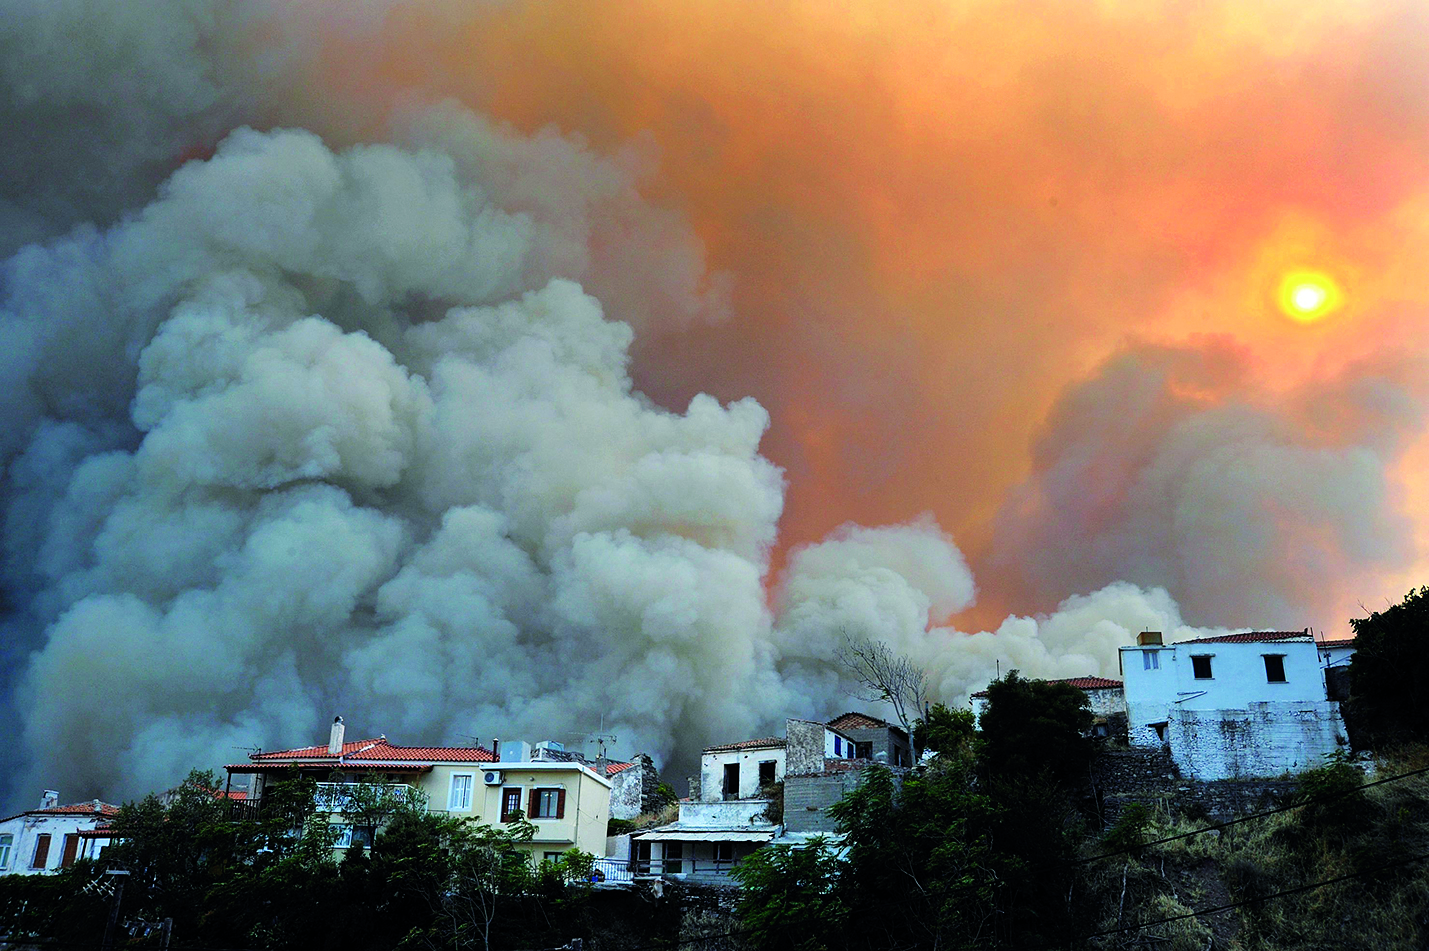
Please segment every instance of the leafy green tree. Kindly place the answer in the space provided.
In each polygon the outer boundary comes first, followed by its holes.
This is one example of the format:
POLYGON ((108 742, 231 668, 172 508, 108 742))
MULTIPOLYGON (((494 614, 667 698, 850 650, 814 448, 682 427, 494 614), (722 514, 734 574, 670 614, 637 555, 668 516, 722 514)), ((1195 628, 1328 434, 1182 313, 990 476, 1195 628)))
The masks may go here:
POLYGON ((931 705, 925 716, 915 721, 913 739, 916 755, 921 757, 926 749, 943 756, 966 756, 972 752, 976 735, 975 715, 969 710, 950 708, 941 702, 931 705))
POLYGON ((1360 741, 1376 748, 1405 742, 1429 740, 1429 707, 1423 700, 1429 693, 1429 586, 1409 593, 1401 603, 1350 622, 1355 635, 1355 651, 1350 664, 1351 691, 1350 714, 1360 741))
POLYGON ((994 780, 1013 783, 1045 779, 1068 787, 1080 784, 1086 776, 1093 749, 1087 735, 1094 721, 1085 692, 1069 684, 1023 679, 1013 670, 988 686, 987 707, 981 715, 982 759, 985 770, 994 780))
POLYGON ((847 913, 839 887, 842 864, 835 851, 824 838, 818 837, 802 847, 779 845, 757 851, 735 866, 731 873, 743 887, 738 909, 742 924, 756 935, 756 947, 794 951, 820 951, 842 945, 847 913))

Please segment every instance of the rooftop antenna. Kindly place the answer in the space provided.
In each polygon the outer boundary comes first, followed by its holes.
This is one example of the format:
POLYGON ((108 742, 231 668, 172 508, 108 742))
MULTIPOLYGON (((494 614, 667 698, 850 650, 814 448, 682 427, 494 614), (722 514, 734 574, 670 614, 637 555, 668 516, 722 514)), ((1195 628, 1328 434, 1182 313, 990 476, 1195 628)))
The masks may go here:
POLYGON ((604 714, 600 718, 600 724, 598 732, 570 732, 564 735, 585 738, 587 742, 594 740, 597 744, 599 751, 598 755, 601 760, 605 758, 607 742, 612 745, 618 741, 617 735, 605 731, 604 722, 604 714))

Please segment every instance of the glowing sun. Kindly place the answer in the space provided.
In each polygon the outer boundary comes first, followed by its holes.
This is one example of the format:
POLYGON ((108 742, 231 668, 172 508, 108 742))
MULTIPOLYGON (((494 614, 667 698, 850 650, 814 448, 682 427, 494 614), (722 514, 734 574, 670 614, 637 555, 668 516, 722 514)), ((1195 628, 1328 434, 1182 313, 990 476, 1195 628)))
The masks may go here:
POLYGON ((1287 274, 1281 282, 1278 296, 1280 307, 1286 315, 1297 321, 1308 323, 1321 319, 1338 308, 1342 300, 1340 289, 1330 277, 1320 272, 1304 270, 1287 274))

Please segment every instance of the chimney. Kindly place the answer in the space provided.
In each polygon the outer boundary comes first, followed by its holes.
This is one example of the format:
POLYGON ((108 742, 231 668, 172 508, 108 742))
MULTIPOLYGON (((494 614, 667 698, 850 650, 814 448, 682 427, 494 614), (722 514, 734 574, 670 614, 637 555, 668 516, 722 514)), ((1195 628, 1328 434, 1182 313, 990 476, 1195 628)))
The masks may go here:
POLYGON ((1145 631, 1138 635, 1137 642, 1139 646, 1144 646, 1163 645, 1162 633, 1153 631, 1145 631))
POLYGON ((57 807, 59 796, 58 791, 50 789, 46 789, 43 793, 40 808, 45 809, 57 807))
POLYGON ((328 748, 329 755, 337 756, 341 755, 343 747, 345 729, 342 716, 336 716, 333 721, 328 748))
POLYGON ((493 736, 491 743, 491 753, 492 751, 494 761, 500 761, 500 740, 493 736))

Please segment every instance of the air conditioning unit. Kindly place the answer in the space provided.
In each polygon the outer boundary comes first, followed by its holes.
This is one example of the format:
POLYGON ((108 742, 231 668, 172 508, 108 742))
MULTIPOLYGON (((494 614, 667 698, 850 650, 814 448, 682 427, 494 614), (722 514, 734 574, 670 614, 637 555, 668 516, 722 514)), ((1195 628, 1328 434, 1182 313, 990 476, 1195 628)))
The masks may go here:
POLYGON ((492 770, 494 771, 486 771, 483 776, 484 783, 489 786, 501 785, 503 778, 501 772, 492 770))

